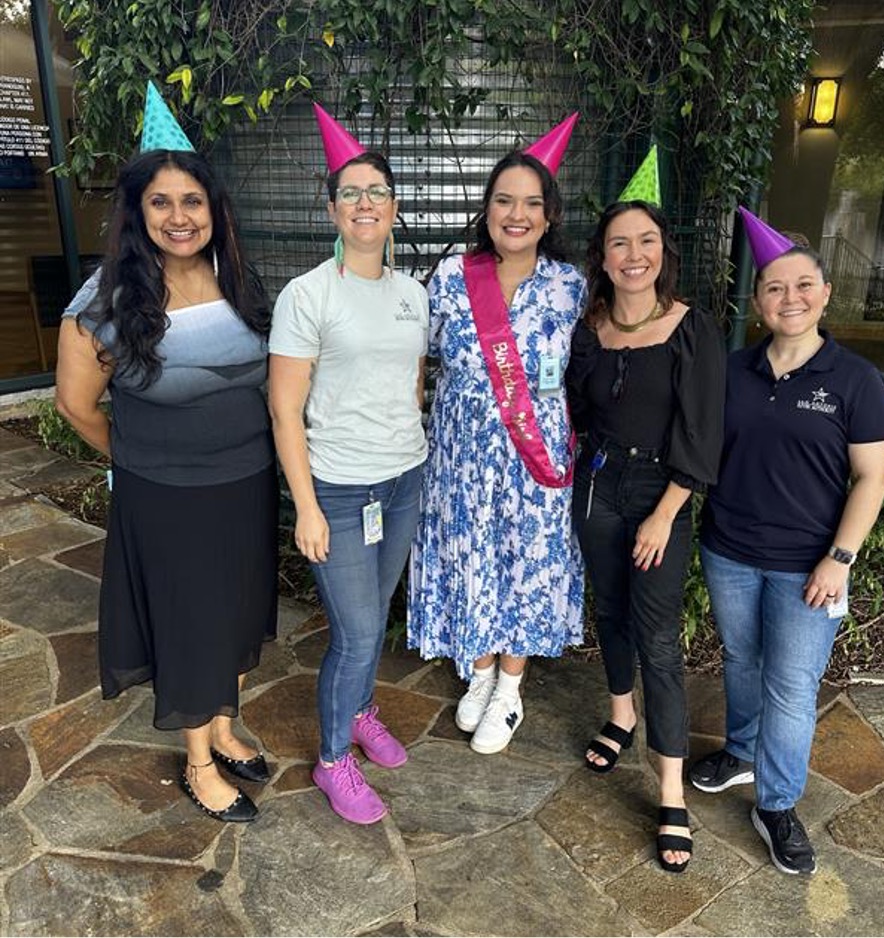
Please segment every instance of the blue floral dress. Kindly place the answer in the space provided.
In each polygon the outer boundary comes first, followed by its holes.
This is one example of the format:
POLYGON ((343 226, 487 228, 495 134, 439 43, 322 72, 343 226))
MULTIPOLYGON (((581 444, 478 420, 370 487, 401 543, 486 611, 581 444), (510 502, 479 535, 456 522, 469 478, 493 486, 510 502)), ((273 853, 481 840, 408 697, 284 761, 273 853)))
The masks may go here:
MULTIPOLYGON (((430 282, 430 355, 441 359, 442 366, 429 425, 429 453, 423 476, 422 513, 411 556, 408 611, 408 644, 426 658, 451 657, 461 678, 469 678, 474 660, 488 653, 558 656, 566 645, 583 642, 583 564, 571 524, 571 488, 546 488, 534 480, 518 454, 502 421, 479 344, 464 281, 462 256, 442 261, 430 282)), ((567 463, 570 427, 563 390, 543 395, 538 390, 541 357, 559 356, 562 376, 569 358, 571 335, 585 303, 586 287, 582 274, 572 266, 540 257, 533 275, 518 287, 510 309, 510 323, 522 358, 536 417, 553 464, 561 471, 567 463)))

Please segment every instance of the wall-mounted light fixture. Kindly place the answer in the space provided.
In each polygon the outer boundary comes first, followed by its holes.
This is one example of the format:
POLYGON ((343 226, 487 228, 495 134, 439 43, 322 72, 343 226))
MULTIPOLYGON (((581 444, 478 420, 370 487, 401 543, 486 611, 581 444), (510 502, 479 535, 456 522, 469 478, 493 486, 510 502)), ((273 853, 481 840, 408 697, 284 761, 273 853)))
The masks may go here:
POLYGON ((806 95, 808 102, 808 108, 804 126, 808 128, 832 128, 835 124, 842 80, 841 78, 823 78, 813 77, 808 79, 806 95))

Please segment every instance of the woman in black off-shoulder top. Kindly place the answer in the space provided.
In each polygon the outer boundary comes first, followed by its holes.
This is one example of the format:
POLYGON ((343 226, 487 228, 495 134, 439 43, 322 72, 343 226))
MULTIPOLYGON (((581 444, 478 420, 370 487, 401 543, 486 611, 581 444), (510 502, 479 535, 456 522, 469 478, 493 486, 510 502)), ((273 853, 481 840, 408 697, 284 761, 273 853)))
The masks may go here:
POLYGON ((725 361, 724 341, 714 317, 675 298, 679 256, 662 212, 649 202, 616 202, 605 210, 587 251, 587 274, 590 290, 586 315, 575 331, 566 381, 573 424, 585 436, 575 472, 573 517, 595 597, 597 630, 611 697, 611 716, 585 753, 589 769, 601 774, 613 768, 622 750, 632 745, 637 718, 633 694, 636 656, 641 664, 648 746, 659 754, 660 796, 658 859, 664 869, 681 873, 690 859, 692 845, 684 802, 682 766, 688 751, 688 725, 680 634, 683 588, 691 551, 691 494, 716 481, 722 437, 725 361))

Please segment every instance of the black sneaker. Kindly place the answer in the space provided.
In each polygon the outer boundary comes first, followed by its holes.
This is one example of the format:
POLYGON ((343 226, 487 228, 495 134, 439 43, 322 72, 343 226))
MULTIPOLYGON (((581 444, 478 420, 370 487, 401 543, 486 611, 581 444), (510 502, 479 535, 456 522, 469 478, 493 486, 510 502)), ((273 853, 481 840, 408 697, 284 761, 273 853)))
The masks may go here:
POLYGON ((754 764, 738 759, 723 749, 714 752, 692 764, 688 772, 689 778, 694 787, 704 792, 715 793, 740 784, 750 784, 754 782, 754 764))
POLYGON ((806 831, 793 808, 782 811, 767 811, 753 806, 751 813, 752 823, 769 848, 771 859, 777 869, 786 874, 813 874, 816 870, 815 853, 806 831))

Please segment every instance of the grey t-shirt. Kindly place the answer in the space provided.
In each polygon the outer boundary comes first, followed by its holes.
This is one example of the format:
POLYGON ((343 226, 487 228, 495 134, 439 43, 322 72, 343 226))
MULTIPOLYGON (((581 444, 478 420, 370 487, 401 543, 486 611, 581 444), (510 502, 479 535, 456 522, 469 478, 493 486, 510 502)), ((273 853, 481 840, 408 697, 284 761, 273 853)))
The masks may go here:
MULTIPOLYGON (((111 449, 114 465, 155 482, 184 486, 221 484, 248 477, 264 469, 274 458, 269 418, 262 389, 267 377, 266 341, 246 326, 224 299, 173 311, 169 316, 170 326, 156 347, 163 363, 159 378, 145 389, 138 388, 139 375, 114 373, 109 384, 112 410, 111 449)), ((113 357, 116 330, 110 325, 97 326, 88 308, 97 293, 100 271, 78 291, 63 315, 69 319, 84 311, 80 321, 113 357)))
POLYGON ((275 306, 269 346, 271 354, 317 360, 306 408, 306 432, 312 473, 322 481, 339 484, 371 484, 393 478, 425 461, 426 443, 417 396, 418 360, 427 353, 428 301, 425 289, 416 280, 396 272, 371 281, 357 276, 348 270, 340 274, 332 258, 307 273, 289 282, 279 295, 275 306))

